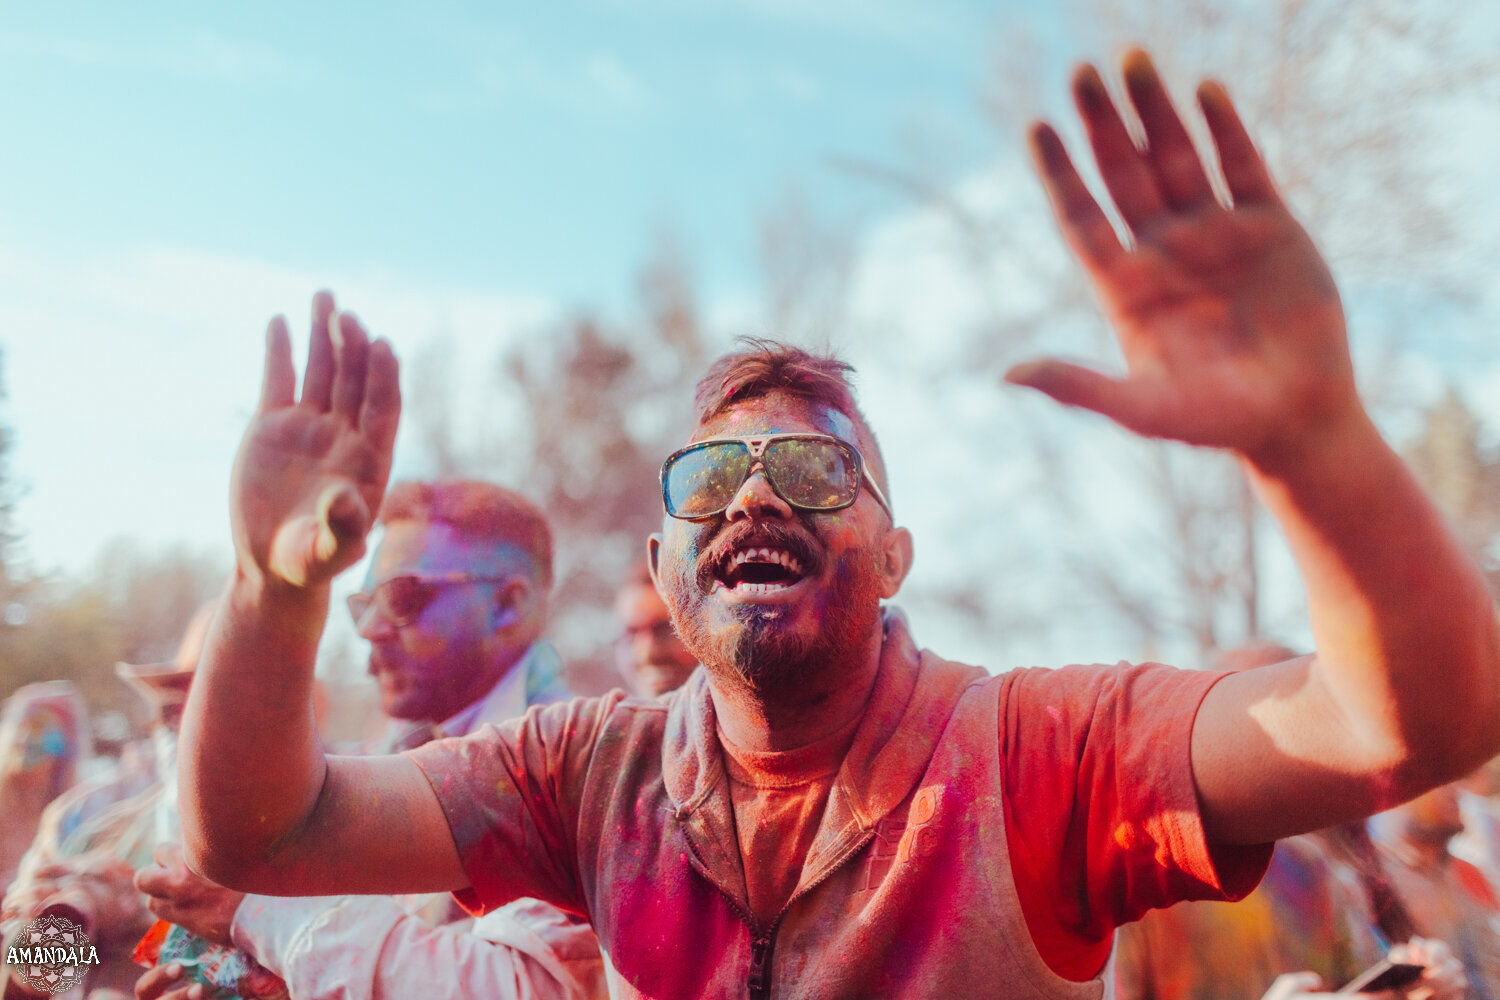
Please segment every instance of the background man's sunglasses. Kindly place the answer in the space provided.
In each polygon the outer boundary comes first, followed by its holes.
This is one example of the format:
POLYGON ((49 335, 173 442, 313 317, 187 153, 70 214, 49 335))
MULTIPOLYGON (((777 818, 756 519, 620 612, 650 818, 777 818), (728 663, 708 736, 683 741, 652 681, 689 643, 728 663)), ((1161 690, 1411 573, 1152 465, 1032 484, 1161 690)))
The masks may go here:
POLYGON ((384 580, 370 591, 352 594, 347 599, 348 606, 356 624, 361 623, 372 605, 386 621, 398 628, 408 625, 416 619, 433 599, 441 586, 477 582, 499 582, 509 577, 498 575, 456 571, 442 574, 401 574, 384 580))
POLYGON ((890 517, 891 507, 867 471, 859 451, 852 445, 828 434, 788 433, 751 437, 710 439, 689 445, 666 458, 660 474, 665 512, 678 519, 699 519, 723 513, 756 468, 762 469, 774 493, 795 509, 811 511, 835 511, 854 504, 862 482, 890 517))

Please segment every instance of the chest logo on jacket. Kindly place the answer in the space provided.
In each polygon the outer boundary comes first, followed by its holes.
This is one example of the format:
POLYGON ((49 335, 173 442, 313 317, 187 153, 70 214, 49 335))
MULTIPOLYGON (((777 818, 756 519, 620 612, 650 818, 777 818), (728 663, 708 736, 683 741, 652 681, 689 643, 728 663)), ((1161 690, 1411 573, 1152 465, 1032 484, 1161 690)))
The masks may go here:
POLYGON ((874 841, 870 845, 865 879, 860 891, 874 890, 885 880, 896 865, 932 855, 937 849, 939 834, 938 824, 943 788, 938 785, 931 785, 920 789, 913 797, 905 819, 889 815, 876 824, 874 841))

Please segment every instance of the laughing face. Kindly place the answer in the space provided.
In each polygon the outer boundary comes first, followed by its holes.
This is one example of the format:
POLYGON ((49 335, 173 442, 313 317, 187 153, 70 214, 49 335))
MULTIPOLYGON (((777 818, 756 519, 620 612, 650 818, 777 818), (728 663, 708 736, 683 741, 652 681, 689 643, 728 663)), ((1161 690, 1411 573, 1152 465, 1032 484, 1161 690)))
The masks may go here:
MULTIPOLYGON (((909 535, 893 527, 885 511, 862 485, 855 504, 839 511, 815 512, 794 509, 775 493, 762 467, 756 466, 722 514, 691 521, 667 518, 656 552, 659 581, 677 628, 689 650, 715 675, 736 677, 755 691, 769 692, 800 684, 827 671, 838 671, 844 658, 863 652, 879 627, 880 599, 894 595, 910 561, 909 535)), ((693 440, 798 432, 829 434, 856 445, 862 440, 854 421, 835 408, 794 396, 774 394, 740 402, 698 428, 693 440)))

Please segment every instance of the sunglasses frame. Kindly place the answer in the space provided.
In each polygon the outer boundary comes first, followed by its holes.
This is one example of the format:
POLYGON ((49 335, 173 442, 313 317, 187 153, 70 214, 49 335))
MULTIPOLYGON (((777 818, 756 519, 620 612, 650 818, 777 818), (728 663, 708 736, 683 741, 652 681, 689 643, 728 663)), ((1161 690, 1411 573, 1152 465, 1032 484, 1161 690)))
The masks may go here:
POLYGON ((834 435, 816 432, 786 432, 773 434, 738 437, 717 437, 694 442, 674 452, 663 462, 659 475, 664 509, 669 516, 681 520, 696 521, 718 516, 726 510, 747 480, 759 469, 777 497, 794 509, 811 512, 832 512, 848 508, 857 502, 861 484, 893 520, 893 511, 883 492, 870 475, 861 452, 855 445, 834 435), (772 477, 763 457, 770 444, 783 439, 795 439, 831 441, 847 449, 852 456, 858 473, 857 486, 850 501, 832 506, 816 507, 800 504, 785 496, 772 477), (728 443, 743 444, 748 450, 751 461, 745 476, 723 507, 706 513, 686 515, 675 513, 668 494, 667 478, 670 467, 681 457, 691 452, 713 445, 728 443))
POLYGON ((398 620, 381 609, 376 595, 388 584, 401 578, 410 578, 425 586, 446 585, 481 582, 500 582, 511 578, 512 574, 502 575, 478 573, 467 571, 453 571, 445 573, 400 572, 385 578, 368 590, 363 590, 347 596, 346 603, 357 627, 373 607, 385 621, 395 628, 403 628, 417 620, 435 596, 429 598, 415 613, 398 620), (359 600, 365 604, 362 610, 355 607, 359 600))

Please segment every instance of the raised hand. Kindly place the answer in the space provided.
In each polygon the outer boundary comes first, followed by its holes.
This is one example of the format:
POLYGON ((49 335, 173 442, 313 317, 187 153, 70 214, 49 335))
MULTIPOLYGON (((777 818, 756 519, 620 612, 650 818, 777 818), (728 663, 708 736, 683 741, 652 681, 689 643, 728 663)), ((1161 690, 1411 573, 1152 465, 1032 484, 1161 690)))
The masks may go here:
POLYGON ((336 314, 332 295, 321 291, 313 300, 311 338, 300 400, 296 395, 296 376, 285 319, 277 316, 268 327, 262 396, 236 458, 231 497, 235 545, 242 570, 302 588, 324 583, 363 556, 365 539, 388 482, 400 409, 397 362, 386 340, 369 341, 365 330, 351 314, 336 314))
POLYGON ((1201 84, 1197 96, 1219 156, 1227 205, 1215 188, 1214 169, 1199 156, 1147 54, 1137 50, 1124 57, 1126 93, 1144 128, 1145 147, 1137 147, 1093 66, 1078 69, 1072 88, 1099 171, 1131 238, 1126 245, 1085 186, 1056 133, 1044 123, 1032 128, 1032 150, 1063 235, 1087 271, 1121 346, 1129 371, 1120 379, 1054 360, 1024 363, 1007 374, 1009 381, 1032 386, 1064 403, 1098 411, 1137 433, 1235 449, 1252 457, 1296 442, 1305 431, 1359 413, 1341 306, 1330 273, 1307 234, 1288 212, 1223 87, 1213 82, 1201 84))

